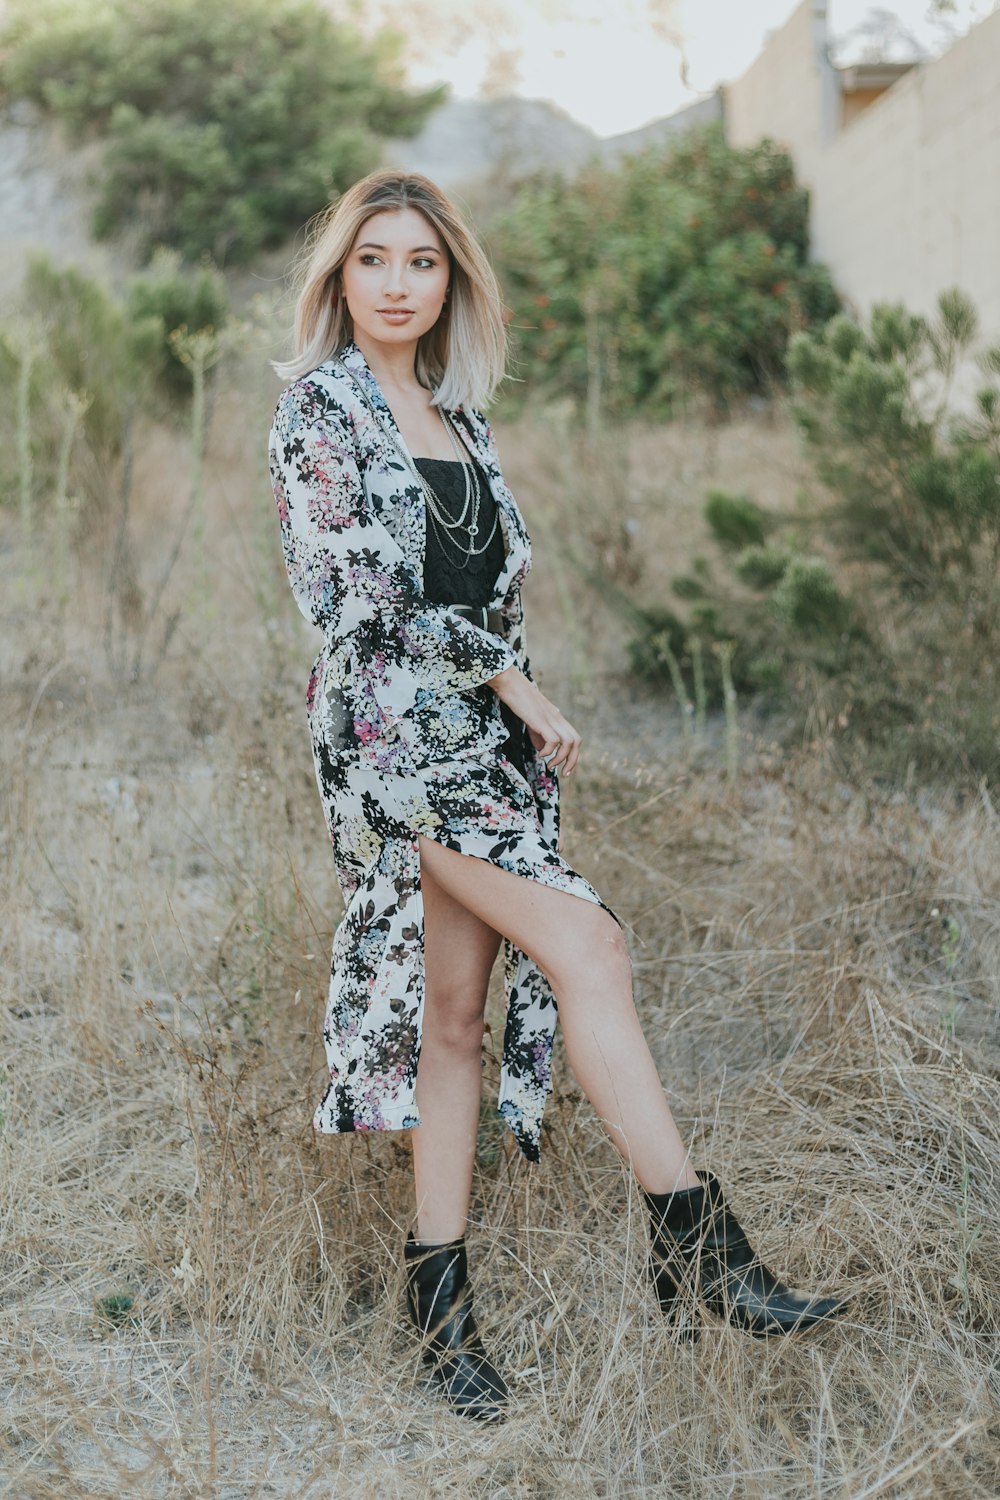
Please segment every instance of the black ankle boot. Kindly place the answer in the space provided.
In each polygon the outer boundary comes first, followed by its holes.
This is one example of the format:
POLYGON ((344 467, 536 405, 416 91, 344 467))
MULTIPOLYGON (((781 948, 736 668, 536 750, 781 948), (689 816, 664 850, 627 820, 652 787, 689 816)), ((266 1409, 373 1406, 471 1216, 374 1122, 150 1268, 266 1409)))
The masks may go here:
POLYGON ((454 1408, 463 1414, 484 1421, 503 1421, 510 1392, 488 1357, 480 1339, 472 1310, 472 1291, 468 1281, 465 1237, 440 1245, 418 1246, 411 1232, 404 1247, 407 1279, 407 1304, 410 1315, 426 1344, 423 1361, 433 1366, 432 1375, 454 1408))
MULTIPOLYGON (((711 1173, 701 1172, 702 1186, 663 1194, 643 1193, 650 1211, 651 1231, 650 1267, 661 1310, 675 1318, 696 1298, 705 1304, 711 1312, 758 1337, 800 1331, 843 1310, 844 1301, 833 1297, 804 1297, 791 1292, 758 1257, 725 1199, 717 1178, 711 1173)), ((697 1325, 689 1320, 682 1328, 683 1337, 697 1338, 697 1325)))

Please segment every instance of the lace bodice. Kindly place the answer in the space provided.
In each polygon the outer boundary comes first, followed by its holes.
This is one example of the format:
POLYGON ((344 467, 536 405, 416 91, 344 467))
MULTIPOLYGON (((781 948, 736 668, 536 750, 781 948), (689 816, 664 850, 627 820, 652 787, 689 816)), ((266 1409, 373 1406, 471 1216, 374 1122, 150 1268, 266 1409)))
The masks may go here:
MULTIPOLYGON (((432 519, 428 514, 424 570, 425 596, 433 603, 487 605, 506 557, 501 525, 498 518, 495 532, 488 547, 482 552, 469 558, 466 567, 449 541, 442 542, 432 519)), ((460 514, 465 498, 464 460, 414 459, 420 471, 439 498, 444 512, 454 518, 460 514)), ((508 729, 508 739, 502 749, 526 777, 526 760, 534 753, 524 724, 502 700, 499 712, 508 729)), ((477 540, 480 544, 493 525, 496 514, 496 502, 483 469, 477 464, 481 494, 477 540)), ((468 546, 468 529, 464 526, 449 534, 468 546)))
MULTIPOLYGON (((461 548, 469 545, 468 529, 465 525, 449 533, 448 539, 442 542, 432 516, 427 517, 424 580, 425 596, 433 603, 487 605, 506 557, 501 525, 496 515, 496 502, 483 469, 476 463, 481 495, 476 545, 480 545, 497 519, 496 529, 489 545, 483 552, 473 555, 464 566, 457 546, 452 545, 452 537, 461 548)), ((445 514, 453 518, 461 513, 465 495, 465 463, 461 460, 443 460, 419 457, 415 460, 417 467, 438 498, 445 514)))

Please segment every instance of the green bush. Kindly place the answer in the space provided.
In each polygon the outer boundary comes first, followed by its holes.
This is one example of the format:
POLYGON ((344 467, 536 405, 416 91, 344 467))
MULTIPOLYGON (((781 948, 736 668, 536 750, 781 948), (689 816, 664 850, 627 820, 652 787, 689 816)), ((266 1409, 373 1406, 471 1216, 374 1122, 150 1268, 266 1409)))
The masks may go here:
POLYGON ((745 548, 734 560, 734 570, 742 582, 759 591, 767 590, 780 582, 789 563, 791 555, 786 549, 762 545, 754 545, 745 548))
MULTIPOLYGON (((67 482, 84 516, 106 514, 117 499, 117 478, 137 416, 146 411, 185 417, 192 386, 191 373, 176 357, 168 337, 181 320, 191 332, 209 326, 219 332, 229 319, 227 298, 218 273, 207 268, 185 274, 169 254, 159 257, 150 273, 135 276, 120 298, 73 267, 58 268, 43 251, 30 255, 20 300, 23 316, 33 319, 38 331, 27 402, 30 431, 24 435, 31 452, 34 504, 45 504, 55 489, 59 445, 70 395, 82 402, 78 433, 72 451, 67 482)), ((0 419, 4 440, 0 445, 0 497, 10 503, 16 493, 14 415, 9 402, 0 419)), ((16 324, 0 329, 0 373, 13 390, 23 356, 16 324)))
POLYGON ((607 166, 594 161, 572 178, 546 170, 522 178, 513 201, 487 218, 494 259, 515 314, 512 324, 518 373, 526 384, 506 396, 510 407, 550 394, 618 414, 668 415, 696 394, 722 413, 748 392, 770 392, 783 384, 789 335, 827 320, 839 305, 826 270, 808 260, 807 192, 796 183, 790 155, 770 140, 744 151, 728 146, 718 124, 691 131, 607 166))
POLYGON ((771 604, 777 617, 789 631, 799 632, 813 637, 838 635, 847 627, 850 611, 848 602, 839 590, 829 565, 824 559, 813 557, 793 557, 784 569, 771 597, 771 604))
POLYGON ((839 315, 818 332, 793 338, 790 354, 795 416, 829 492, 791 515, 761 519, 758 531, 777 535, 739 547, 741 519, 752 530, 756 513, 751 500, 709 496, 704 515, 718 548, 717 565, 674 581, 674 592, 691 606, 686 629, 737 642, 733 673, 741 690, 790 709, 796 732, 824 725, 838 740, 842 762, 855 762, 867 774, 1000 778, 1000 345, 987 348, 978 359, 986 378, 970 411, 958 416, 949 410, 947 394, 961 355, 970 353, 976 329, 975 309, 960 292, 942 295, 934 320, 916 317, 897 304, 875 306, 867 329, 839 315))
POLYGON ((181 328, 194 332, 205 330, 220 331, 227 323, 229 316, 229 295, 222 275, 212 266, 204 265, 193 271, 184 271, 178 254, 160 246, 147 270, 133 277, 128 286, 126 296, 126 311, 132 321, 139 324, 151 318, 157 320, 162 331, 162 339, 155 371, 157 378, 178 397, 187 397, 191 388, 191 374, 179 358, 169 339, 170 333, 181 328))
MULTIPOLYGON (((83 396, 88 403, 82 418, 72 488, 81 502, 105 510, 109 502, 108 472, 122 457, 126 426, 124 411, 138 408, 148 399, 164 333, 157 318, 132 319, 123 305, 99 283, 72 267, 58 268, 43 251, 29 256, 20 305, 44 332, 33 369, 29 405, 36 495, 47 495, 54 483, 59 419, 56 410, 67 390, 83 396)), ((2 330, 8 360, 15 361, 16 334, 2 330)), ((3 489, 8 496, 12 493, 13 477, 7 470, 3 489)), ((4 452, 10 456, 14 445, 4 443, 4 452)))
MULTIPOLYGON (((987 630, 996 629, 995 561, 1000 551, 1000 411, 995 383, 979 390, 977 421, 952 420, 945 398, 958 360, 967 353, 977 333, 975 309, 955 288, 939 297, 936 321, 910 314, 899 304, 876 305, 867 331, 840 317, 818 332, 794 334, 788 349, 796 420, 816 460, 819 474, 838 497, 826 517, 829 533, 846 557, 873 564, 886 587, 904 598, 947 597, 953 605, 985 610, 987 630)), ((982 362, 987 374, 993 373, 989 350, 982 362)))
POLYGON ((414 134, 447 93, 444 85, 424 92, 407 92, 396 82, 403 35, 391 31, 369 43, 315 0, 38 0, 10 0, 0 43, 0 89, 6 98, 31 98, 81 139, 96 136, 107 142, 94 230, 106 236, 129 224, 149 250, 158 242, 176 247, 192 262, 207 251, 218 264, 245 262, 263 248, 280 244, 328 200, 381 161, 382 137, 414 134))
POLYGON ((678 575, 672 581, 671 586, 674 593, 679 599, 688 601, 703 600, 707 598, 708 590, 706 582, 701 578, 690 575, 678 575))
POLYGON ((750 498, 743 496, 734 496, 719 490, 709 491, 704 511, 705 517, 716 539, 722 547, 735 550, 764 544, 766 530, 766 516, 761 507, 750 498))
POLYGON ((654 606, 637 610, 637 629, 627 648, 630 669, 633 674, 648 681, 662 683, 670 680, 666 654, 663 649, 664 642, 675 656, 682 655, 685 649, 686 629, 676 614, 663 606, 654 606))

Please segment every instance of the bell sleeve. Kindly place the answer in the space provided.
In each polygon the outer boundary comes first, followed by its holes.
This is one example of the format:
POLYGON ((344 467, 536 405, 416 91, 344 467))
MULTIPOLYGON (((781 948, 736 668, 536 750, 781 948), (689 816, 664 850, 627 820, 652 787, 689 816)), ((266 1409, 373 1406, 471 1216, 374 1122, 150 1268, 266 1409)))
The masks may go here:
POLYGON ((305 617, 322 629, 331 645, 348 645, 356 679, 367 688, 374 728, 390 727, 412 709, 421 693, 440 694, 469 691, 518 662, 513 646, 446 607, 424 598, 422 579, 370 504, 362 481, 350 416, 328 391, 304 377, 287 387, 279 397, 269 438, 269 472, 280 519, 283 554, 294 598, 305 617))

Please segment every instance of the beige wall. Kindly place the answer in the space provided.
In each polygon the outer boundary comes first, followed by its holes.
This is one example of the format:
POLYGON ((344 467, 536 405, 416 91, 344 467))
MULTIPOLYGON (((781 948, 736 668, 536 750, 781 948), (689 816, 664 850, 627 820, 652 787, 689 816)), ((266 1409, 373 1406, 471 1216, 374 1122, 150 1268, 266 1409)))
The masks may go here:
POLYGON ((907 73, 853 120, 838 129, 837 76, 822 59, 822 0, 805 0, 744 76, 724 89, 726 135, 734 145, 748 146, 769 135, 790 148, 800 180, 811 189, 812 256, 828 264, 841 294, 858 314, 865 315, 874 301, 902 299, 910 309, 931 315, 939 291, 957 284, 973 297, 980 314, 982 337, 1000 343, 1000 12, 994 12, 939 58, 907 73))
POLYGON ((818 10, 813 0, 803 0, 782 28, 773 32, 760 56, 737 81, 723 86, 723 112, 727 139, 735 146, 746 149, 768 135, 792 150, 800 180, 810 181, 822 146, 823 130, 824 69, 821 50, 823 9, 818 10))

